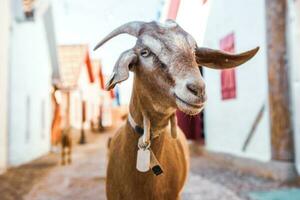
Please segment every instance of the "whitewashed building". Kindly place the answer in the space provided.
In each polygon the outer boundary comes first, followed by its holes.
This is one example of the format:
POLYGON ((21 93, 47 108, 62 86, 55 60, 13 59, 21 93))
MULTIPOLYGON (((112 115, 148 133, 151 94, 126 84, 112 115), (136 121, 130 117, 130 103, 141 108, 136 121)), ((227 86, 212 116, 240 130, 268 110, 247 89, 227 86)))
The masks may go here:
POLYGON ((51 11, 51 6, 47 0, 32 1, 12 0, 10 5, 11 9, 10 34, 8 52, 9 65, 8 78, 8 110, 7 114, 8 122, 7 132, 8 138, 7 153, 8 157, 7 162, 7 166, 15 166, 25 163, 49 152, 50 147, 51 115, 51 98, 50 94, 52 83, 52 70, 56 71, 57 67, 56 53, 51 11))
POLYGON ((61 98, 61 101, 65 122, 62 122, 63 126, 69 126, 76 129, 89 129, 95 127, 99 124, 100 114, 102 108, 102 120, 103 126, 111 126, 112 122, 111 115, 111 108, 112 100, 108 92, 104 90, 104 78, 102 74, 102 66, 100 60, 91 60, 88 45, 84 44, 79 44, 77 45, 60 45, 59 48, 60 77, 61 75, 60 92, 61 96, 67 98, 61 98))
POLYGON ((9 0, 4 0, 1 2, 0 11, 0 66, 0 174, 6 170, 7 164, 7 140, 8 142, 7 135, 7 100, 8 74, 8 69, 9 71, 8 64, 9 64, 8 57, 9 40, 10 28, 10 7, 9 0))
POLYGON ((236 155, 253 158, 264 161, 271 160, 271 147, 269 117, 269 110, 267 64, 267 33, 265 1, 257 0, 246 0, 242 2, 237 0, 224 1, 220 0, 210 1, 210 12, 208 17, 203 46, 218 49, 228 50, 230 47, 232 52, 241 52, 255 47, 260 46, 259 53, 250 61, 238 68, 224 75, 230 78, 235 77, 235 80, 229 80, 225 83, 221 83, 222 72, 218 71, 205 69, 204 74, 207 85, 207 89, 208 101, 205 110, 205 119, 206 147, 210 150, 229 153, 236 155), (254 122, 261 112, 263 112, 260 120, 252 137, 246 145, 246 142, 254 122), (228 90, 232 90, 235 94, 224 98, 224 90, 228 90), (232 86, 225 86, 230 83, 232 86), (222 44, 227 42, 229 44, 222 44))
POLYGON ((299 57, 300 51, 300 1, 298 0, 294 1, 290 0, 288 7, 288 30, 287 28, 288 33, 287 38, 288 38, 289 58, 291 68, 290 71, 290 79, 291 97, 291 101, 293 113, 292 112, 293 120, 293 126, 295 154, 295 159, 296 169, 300 175, 300 55, 299 57))
POLYGON ((205 112, 205 124, 207 136, 207 148, 214 151, 224 152, 240 156, 247 157, 267 162, 278 161, 285 163, 295 163, 299 173, 300 165, 300 143, 299 96, 300 92, 299 85, 300 75, 299 44, 300 40, 299 11, 299 1, 273 1, 247 0, 242 2, 237 0, 226 1, 218 0, 211 1, 204 42, 204 46, 226 50, 226 45, 232 46, 234 52, 240 52, 260 45, 260 50, 254 59, 235 70, 235 87, 236 93, 235 97, 227 99, 222 98, 224 86, 221 82, 222 73, 205 69, 205 78, 208 83, 208 96, 210 96, 205 112), (234 36, 228 39, 228 35, 234 36))

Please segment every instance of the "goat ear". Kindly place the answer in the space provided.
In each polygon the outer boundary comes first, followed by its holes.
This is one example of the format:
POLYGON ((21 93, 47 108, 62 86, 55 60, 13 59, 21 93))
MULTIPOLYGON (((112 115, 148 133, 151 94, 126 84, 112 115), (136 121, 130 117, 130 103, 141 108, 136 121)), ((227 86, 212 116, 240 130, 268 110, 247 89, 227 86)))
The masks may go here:
POLYGON ((127 80, 129 76, 129 68, 137 62, 137 56, 132 49, 130 50, 128 50, 122 53, 115 65, 113 71, 113 72, 106 85, 105 89, 108 90, 109 90, 115 87, 116 84, 121 82, 127 80))
POLYGON ((214 69, 227 69, 236 67, 246 62, 250 59, 258 52, 259 48, 260 47, 257 47, 253 49, 239 54, 235 54, 227 53, 223 51, 210 49, 208 48, 197 48, 195 53, 196 55, 196 60, 199 66, 203 66, 214 69))

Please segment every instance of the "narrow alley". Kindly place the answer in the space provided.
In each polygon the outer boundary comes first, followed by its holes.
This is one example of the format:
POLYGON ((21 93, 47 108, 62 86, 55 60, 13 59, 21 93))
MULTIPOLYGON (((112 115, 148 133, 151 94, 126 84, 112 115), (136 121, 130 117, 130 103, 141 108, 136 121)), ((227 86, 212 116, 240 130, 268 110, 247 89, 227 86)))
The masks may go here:
MULTIPOLYGON (((0 186, 1 200, 11 200, 15 199, 34 200, 102 200, 106 199, 105 194, 106 147, 107 140, 112 134, 114 130, 104 133, 88 133, 88 143, 84 145, 76 145, 73 154, 73 164, 65 166, 60 165, 60 154, 50 154, 23 166, 11 169, 6 173, 0 176, 0 186)), ((191 169, 189 178, 182 195, 184 200, 214 200, 218 199, 231 200, 237 200, 248 199, 250 191, 268 190, 282 187, 286 187, 282 183, 261 178, 249 175, 244 175, 235 170, 225 169, 213 160, 207 157, 192 153, 191 160, 191 169)))
POLYGON ((300 200, 300 0, 131 0, 127 1, 113 0, 0 0, 0 195, 0 200, 89 200, 116 199, 138 200, 143 199, 158 200, 173 199, 194 200, 300 200), (109 140, 127 119, 128 123, 118 139, 111 141, 109 158, 107 151, 109 140), (151 170, 157 175, 165 173, 159 177, 152 176, 151 170), (189 173, 186 183, 184 181, 189 167, 189 173))

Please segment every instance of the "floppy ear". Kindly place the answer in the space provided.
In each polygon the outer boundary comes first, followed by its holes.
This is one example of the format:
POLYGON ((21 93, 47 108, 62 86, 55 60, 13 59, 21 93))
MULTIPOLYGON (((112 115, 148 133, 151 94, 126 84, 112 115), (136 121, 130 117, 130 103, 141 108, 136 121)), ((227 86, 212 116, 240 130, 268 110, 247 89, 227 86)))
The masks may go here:
POLYGON ((121 82, 127 80, 129 76, 129 68, 137 62, 137 56, 132 49, 131 49, 122 53, 115 65, 111 76, 105 87, 106 91, 107 90, 113 89, 116 84, 121 82))
POLYGON ((196 62, 197 62, 199 66, 203 66, 214 69, 226 69, 236 67, 244 63, 250 59, 258 52, 259 48, 260 47, 257 47, 253 49, 239 54, 235 54, 227 53, 223 51, 215 50, 207 48, 197 48, 195 53, 196 55, 196 62))

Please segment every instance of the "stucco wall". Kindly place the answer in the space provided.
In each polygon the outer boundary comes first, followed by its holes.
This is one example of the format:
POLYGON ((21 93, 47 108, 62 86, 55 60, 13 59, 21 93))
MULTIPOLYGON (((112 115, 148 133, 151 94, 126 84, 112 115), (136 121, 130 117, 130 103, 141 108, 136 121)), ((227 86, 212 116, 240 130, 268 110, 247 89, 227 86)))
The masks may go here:
POLYGON ((299 58, 300 49, 299 45, 300 39, 300 1, 295 1, 289 0, 289 11, 287 40, 288 42, 288 54, 290 70, 290 81, 292 100, 292 110, 294 134, 295 154, 295 161, 297 170, 300 175, 300 56, 299 58))
POLYGON ((207 29, 205 34, 204 45, 213 48, 220 48, 219 44, 221 39, 233 31, 235 35, 235 51, 238 52, 244 51, 260 45, 260 51, 253 59, 236 70, 237 98, 225 101, 221 100, 221 88, 220 71, 207 69, 204 70, 204 75, 207 85, 207 89, 208 101, 205 110, 205 124, 206 146, 209 150, 224 152, 256 159, 266 161, 270 160, 271 156, 270 147, 270 132, 268 104, 267 60, 266 55, 266 27, 265 2, 260 0, 231 0, 227 1, 221 0, 212 0, 210 7, 210 12, 207 23, 207 29), (243 145, 259 111, 264 104, 265 110, 262 118, 250 142, 246 152, 242 152, 243 145))
POLYGON ((45 32, 45 28, 41 16, 36 16, 35 22, 13 22, 11 40, 11 50, 10 81, 9 136, 9 165, 18 165, 36 158, 48 152, 50 148, 51 105, 50 102, 51 75, 51 69, 49 53, 49 49, 47 45, 47 40, 45 32))
POLYGON ((7 162, 7 97, 8 65, 8 61, 9 35, 10 31, 9 29, 10 21, 9 2, 10 1, 6 0, 1 1, 0 11, 1 15, 0 20, 0 72, 0 174, 5 170, 7 162))
POLYGON ((193 36, 199 46, 201 46, 202 45, 205 32, 206 25, 209 8, 209 4, 205 4, 200 0, 181 0, 176 19, 177 23, 186 31, 193 36))

